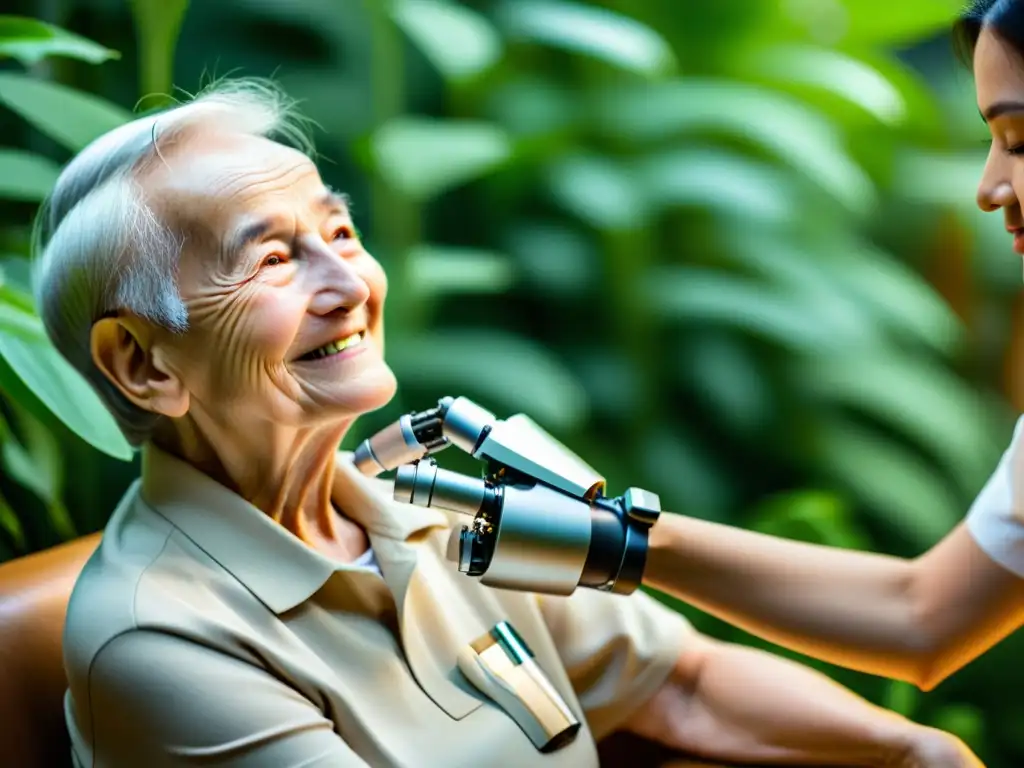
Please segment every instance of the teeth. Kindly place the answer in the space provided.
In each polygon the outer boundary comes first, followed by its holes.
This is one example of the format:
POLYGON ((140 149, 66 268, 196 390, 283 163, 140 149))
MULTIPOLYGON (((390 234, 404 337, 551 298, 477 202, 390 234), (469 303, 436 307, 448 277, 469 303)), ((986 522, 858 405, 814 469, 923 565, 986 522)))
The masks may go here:
POLYGON ((348 348, 359 344, 363 339, 363 334, 359 332, 348 337, 337 341, 331 342, 314 351, 307 356, 312 359, 318 359, 338 353, 348 348))

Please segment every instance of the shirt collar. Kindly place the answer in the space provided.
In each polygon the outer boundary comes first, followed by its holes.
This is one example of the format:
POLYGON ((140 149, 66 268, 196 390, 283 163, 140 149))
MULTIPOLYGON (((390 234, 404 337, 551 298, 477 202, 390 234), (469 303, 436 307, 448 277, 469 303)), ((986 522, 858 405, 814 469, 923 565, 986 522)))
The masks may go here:
MULTIPOLYGON (((353 569, 354 565, 337 562, 318 553, 246 500, 193 466, 148 443, 142 450, 141 498, 228 571, 275 613, 282 613, 306 601, 322 587, 334 572, 353 569)), ((372 536, 402 542, 423 529, 448 526, 448 517, 439 511, 395 502, 390 497, 390 482, 363 477, 351 464, 351 453, 338 453, 333 495, 346 515, 363 527, 372 536)))

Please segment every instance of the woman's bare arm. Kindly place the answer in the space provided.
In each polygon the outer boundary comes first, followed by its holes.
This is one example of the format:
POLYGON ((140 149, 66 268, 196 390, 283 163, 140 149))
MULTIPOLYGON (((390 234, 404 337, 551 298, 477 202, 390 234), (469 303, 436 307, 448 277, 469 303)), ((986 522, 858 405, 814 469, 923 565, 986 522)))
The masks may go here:
POLYGON ((837 665, 911 682, 928 690, 1024 623, 1024 581, 992 561, 978 547, 963 524, 923 557, 911 560, 796 542, 676 515, 663 515, 651 533, 645 583, 767 640, 837 665))

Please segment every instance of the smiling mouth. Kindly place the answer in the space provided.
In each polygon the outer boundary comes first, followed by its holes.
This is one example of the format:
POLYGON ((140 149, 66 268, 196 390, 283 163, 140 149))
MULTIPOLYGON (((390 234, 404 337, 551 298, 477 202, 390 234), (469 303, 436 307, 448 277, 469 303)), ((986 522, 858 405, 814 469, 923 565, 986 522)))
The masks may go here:
POLYGON ((340 340, 333 341, 298 358, 299 361, 309 361, 322 359, 340 353, 345 350, 359 345, 365 340, 365 332, 358 332, 340 340))

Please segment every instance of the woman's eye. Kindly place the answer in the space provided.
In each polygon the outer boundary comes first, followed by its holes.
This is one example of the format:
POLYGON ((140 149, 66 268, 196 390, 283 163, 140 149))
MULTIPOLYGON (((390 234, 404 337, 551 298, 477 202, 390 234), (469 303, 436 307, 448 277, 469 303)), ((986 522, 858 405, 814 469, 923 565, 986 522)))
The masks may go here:
POLYGON ((1019 144, 1007 148, 1007 153, 1014 156, 1024 155, 1024 144, 1019 144))
POLYGON ((338 240, 351 239, 355 237, 354 229, 350 226, 345 225, 337 230, 334 235, 334 240, 338 240))
POLYGON ((271 255, 264 260, 264 266, 275 266, 283 263, 284 261, 280 256, 276 255, 271 255))

